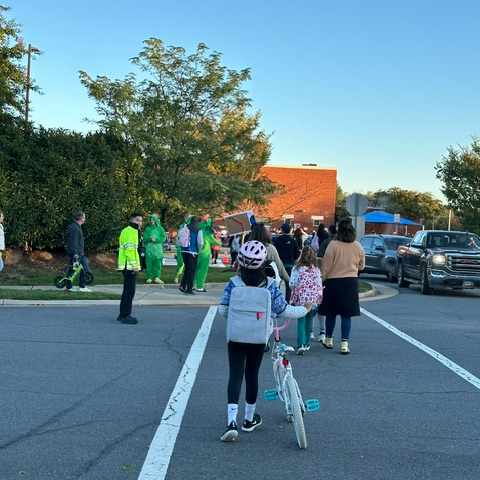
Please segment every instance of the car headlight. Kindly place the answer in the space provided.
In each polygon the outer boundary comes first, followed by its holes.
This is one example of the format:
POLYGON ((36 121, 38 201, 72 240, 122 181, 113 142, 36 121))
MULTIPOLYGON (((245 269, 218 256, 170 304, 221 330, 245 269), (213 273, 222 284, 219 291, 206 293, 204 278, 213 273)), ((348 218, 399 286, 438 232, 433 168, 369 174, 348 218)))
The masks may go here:
POLYGON ((436 264, 444 264, 446 263, 446 259, 445 255, 441 254, 434 254, 432 258, 432 262, 436 264))

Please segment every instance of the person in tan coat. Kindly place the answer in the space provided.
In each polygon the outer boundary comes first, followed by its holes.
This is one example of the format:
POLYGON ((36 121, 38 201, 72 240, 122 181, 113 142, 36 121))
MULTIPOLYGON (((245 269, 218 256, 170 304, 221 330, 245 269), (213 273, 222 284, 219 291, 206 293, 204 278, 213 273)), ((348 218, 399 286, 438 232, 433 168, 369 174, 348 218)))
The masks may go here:
POLYGON ((365 263, 365 257, 363 248, 356 240, 356 233, 351 218, 345 218, 339 221, 337 237, 331 241, 326 250, 321 268, 324 287, 323 300, 319 310, 319 314, 326 316, 326 338, 322 343, 328 349, 333 349, 333 334, 335 327, 337 314, 341 316, 341 354, 350 354, 349 343, 352 316, 360 316, 358 285, 358 271, 363 270, 365 263))

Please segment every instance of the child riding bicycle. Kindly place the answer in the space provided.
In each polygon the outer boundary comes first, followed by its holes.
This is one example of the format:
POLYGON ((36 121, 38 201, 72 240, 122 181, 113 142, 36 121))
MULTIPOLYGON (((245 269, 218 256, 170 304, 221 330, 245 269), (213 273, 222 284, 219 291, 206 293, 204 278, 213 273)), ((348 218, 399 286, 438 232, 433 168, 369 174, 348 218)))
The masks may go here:
POLYGON ((294 318, 305 316, 312 308, 312 303, 307 302, 302 306, 295 306, 288 305, 283 295, 273 280, 267 278, 265 267, 267 248, 259 241, 248 241, 241 247, 237 258, 239 267, 236 277, 233 277, 225 288, 220 302, 219 313, 227 318, 227 333, 229 368, 229 378, 227 391, 228 401, 228 425, 220 440, 225 441, 234 441, 238 435, 237 423, 238 405, 243 378, 245 375, 246 391, 245 416, 242 426, 242 431, 251 432, 262 423, 261 416, 255 412, 258 389, 258 374, 263 357, 265 345, 272 330, 270 314, 294 318), (256 289, 268 292, 265 296, 265 305, 256 307, 256 311, 251 308, 258 293, 256 289), (244 294, 248 300, 243 303, 240 294, 244 294))

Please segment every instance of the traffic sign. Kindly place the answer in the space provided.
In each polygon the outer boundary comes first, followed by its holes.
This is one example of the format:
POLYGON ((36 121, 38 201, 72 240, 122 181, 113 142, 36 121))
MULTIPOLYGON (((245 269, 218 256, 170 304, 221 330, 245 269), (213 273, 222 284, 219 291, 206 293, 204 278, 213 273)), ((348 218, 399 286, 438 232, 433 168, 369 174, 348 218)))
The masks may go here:
POLYGON ((364 195, 355 193, 348 196, 346 200, 346 208, 349 213, 353 216, 359 216, 364 214, 368 207, 368 200, 364 195))

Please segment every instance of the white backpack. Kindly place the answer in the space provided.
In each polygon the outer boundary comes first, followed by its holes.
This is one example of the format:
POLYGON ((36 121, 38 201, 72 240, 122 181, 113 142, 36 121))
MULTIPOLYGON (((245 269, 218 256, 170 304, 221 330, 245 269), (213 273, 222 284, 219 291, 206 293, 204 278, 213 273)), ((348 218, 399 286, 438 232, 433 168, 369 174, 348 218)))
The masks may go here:
POLYGON ((246 286, 242 279, 238 276, 231 279, 235 286, 231 291, 226 329, 227 341, 255 344, 267 344, 273 329, 273 322, 271 316, 271 295, 268 288, 275 282, 272 278, 268 278, 267 285, 265 288, 246 286))
POLYGON ((180 247, 189 247, 190 245, 190 231, 187 226, 188 225, 184 225, 177 233, 176 242, 180 247))

